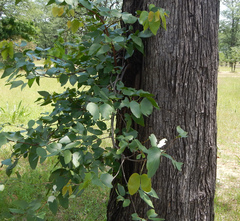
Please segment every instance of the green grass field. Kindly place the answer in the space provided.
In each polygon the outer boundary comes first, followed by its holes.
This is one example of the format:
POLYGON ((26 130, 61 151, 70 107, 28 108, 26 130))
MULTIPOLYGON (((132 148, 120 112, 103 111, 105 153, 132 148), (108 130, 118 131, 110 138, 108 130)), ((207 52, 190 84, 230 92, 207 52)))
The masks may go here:
MULTIPOLYGON (((226 69, 225 67, 220 69, 218 81, 218 109, 217 113, 218 121, 218 163, 217 186, 215 201, 216 221, 233 221, 240 220, 240 174, 239 170, 240 164, 240 156, 239 152, 240 138, 240 69, 238 68, 235 73, 230 73, 230 68, 226 69)), ((16 167, 21 176, 21 180, 15 173, 9 178, 5 175, 5 167, 0 168, 0 183, 6 183, 4 191, 0 193, 0 220, 8 220, 5 215, 9 208, 16 208, 16 200, 24 200, 29 202, 40 194, 47 199, 45 186, 48 181, 48 173, 52 168, 54 164, 54 160, 48 159, 34 171, 29 168, 28 163, 22 162, 16 167)), ((0 80, 0 124, 10 121, 13 124, 26 124, 29 119, 35 119, 42 113, 51 110, 51 107, 40 107, 34 102, 38 97, 37 91, 42 90, 59 90, 58 86, 54 80, 42 79, 41 86, 34 85, 31 89, 27 88, 22 91, 17 88, 9 91, 9 86, 4 86, 4 81, 0 80)), ((47 219, 60 221, 71 220, 97 220, 101 221, 106 220, 106 208, 108 197, 108 190, 91 187, 83 194, 81 198, 71 200, 70 207, 68 210, 61 209, 55 217, 49 211, 47 214, 47 219)), ((11 155, 11 150, 8 146, 0 148, 0 162, 11 155)), ((16 128, 11 126, 7 126, 6 130, 15 130, 16 128)), ((47 210, 43 206, 43 210, 47 210)))

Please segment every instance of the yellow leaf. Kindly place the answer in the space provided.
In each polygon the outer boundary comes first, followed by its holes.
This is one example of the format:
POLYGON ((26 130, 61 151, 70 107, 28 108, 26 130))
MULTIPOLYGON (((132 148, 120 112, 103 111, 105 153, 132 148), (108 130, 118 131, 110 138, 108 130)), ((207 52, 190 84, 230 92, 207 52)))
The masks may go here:
POLYGON ((84 27, 84 23, 82 22, 80 22, 79 25, 79 27, 84 27))
POLYGON ((67 23, 68 29, 72 28, 71 27, 71 23, 70 19, 67 23))
POLYGON ((59 7, 58 14, 59 17, 63 15, 64 11, 64 7, 61 7, 60 9, 59 7))
POLYGON ((150 11, 148 15, 148 21, 151 22, 153 20, 154 16, 154 12, 150 11))
POLYGON ((160 14, 159 10, 155 12, 155 21, 159 21, 160 19, 160 14))
POLYGON ((59 12, 59 8, 55 6, 55 7, 52 8, 52 13, 55 18, 57 16, 59 12))
POLYGON ((69 194, 69 197, 71 195, 73 191, 72 192, 71 180, 69 180, 69 181, 62 189, 62 195, 65 196, 68 190, 69 194))
POLYGON ((70 9, 72 10, 69 10, 69 12, 72 17, 74 17, 75 13, 74 9, 70 9))
POLYGON ((13 42, 10 42, 9 45, 9 57, 12 58, 14 57, 14 51, 13 42))
POLYGON ((146 192, 150 192, 151 190, 151 179, 146 175, 148 174, 142 174, 141 177, 141 186, 142 190, 146 192))
POLYGON ((138 190, 140 186, 140 175, 137 173, 133 173, 130 177, 128 181, 128 190, 130 195, 134 195, 138 190))

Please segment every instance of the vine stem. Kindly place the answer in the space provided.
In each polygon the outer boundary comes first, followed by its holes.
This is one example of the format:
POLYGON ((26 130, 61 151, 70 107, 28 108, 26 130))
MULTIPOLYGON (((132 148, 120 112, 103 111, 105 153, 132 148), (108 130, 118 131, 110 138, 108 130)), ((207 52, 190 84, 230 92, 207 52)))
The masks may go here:
MULTIPOLYGON (((127 184, 128 183, 126 177, 125 172, 123 166, 123 164, 120 165, 120 166, 122 169, 123 176, 126 183, 127 184)), ((133 200, 132 196, 129 194, 130 196, 131 201, 133 206, 134 212, 137 213, 136 207, 133 200)))

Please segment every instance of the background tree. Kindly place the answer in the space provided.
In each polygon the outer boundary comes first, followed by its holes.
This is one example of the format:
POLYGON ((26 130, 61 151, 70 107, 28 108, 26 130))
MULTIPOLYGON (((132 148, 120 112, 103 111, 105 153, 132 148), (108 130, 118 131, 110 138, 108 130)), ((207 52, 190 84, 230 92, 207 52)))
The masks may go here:
MULTIPOLYGON (((155 110, 152 116, 146 119, 146 127, 138 127, 140 140, 143 144, 148 138, 147 134, 155 132, 158 139, 165 138, 169 139, 176 135, 175 129, 177 125, 181 125, 189 134, 188 138, 172 143, 167 151, 175 159, 183 163, 182 172, 176 171, 164 158, 157 173, 153 178, 153 186, 161 200, 154 200, 155 210, 160 216, 166 220, 214 220, 214 199, 216 175, 216 158, 217 154, 216 137, 216 111, 218 55, 218 44, 219 0, 205 1, 201 0, 173 1, 153 0, 152 2, 170 11, 170 16, 167 20, 167 31, 159 33, 156 38, 149 39, 145 42, 146 52, 145 56, 136 56, 130 63, 126 81, 138 88, 148 90, 155 95, 160 107, 160 111, 155 110)), ((112 190, 108 207, 108 220, 128 220, 129 214, 134 213, 134 207, 121 208, 121 203, 116 203, 116 193, 112 190)), ((137 9, 146 10, 149 1, 145 0, 138 1, 132 0, 125 0, 123 4, 123 11, 134 13, 137 9)), ((124 165, 126 176, 140 170, 137 164, 132 162, 124 165)), ((149 209, 134 195, 135 208, 141 208, 141 217, 149 209)))
POLYGON ((222 13, 223 18, 220 22, 219 33, 219 51, 224 53, 225 57, 225 61, 229 62, 229 63, 231 67, 232 71, 234 71, 235 63, 234 63, 236 59, 231 56, 235 53, 233 52, 232 54, 232 48, 238 47, 240 44, 240 4, 238 0, 223 0, 222 2, 225 7, 226 5, 226 10, 223 10, 222 13))

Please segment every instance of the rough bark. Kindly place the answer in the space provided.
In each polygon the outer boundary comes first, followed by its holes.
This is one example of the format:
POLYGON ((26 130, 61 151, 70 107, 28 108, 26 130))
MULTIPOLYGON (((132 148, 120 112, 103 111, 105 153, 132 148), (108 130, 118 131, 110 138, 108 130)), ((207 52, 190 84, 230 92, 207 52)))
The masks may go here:
MULTIPOLYGON (((155 134, 158 139, 167 138, 170 142, 177 134, 175 128, 179 125, 188 132, 188 138, 177 141, 167 152, 176 160, 184 163, 182 173, 173 168, 169 160, 163 159, 157 174, 152 178, 153 187, 159 196, 160 200, 154 200, 155 210, 161 217, 168 221, 214 221, 214 199, 216 175, 216 156, 217 152, 216 139, 217 70, 218 66, 218 47, 217 43, 219 8, 219 0, 187 0, 183 1, 175 0, 152 0, 151 3, 164 8, 170 11, 170 16, 167 21, 167 31, 161 30, 158 35, 145 42, 145 49, 146 53, 143 58, 141 67, 138 71, 140 78, 139 82, 142 89, 149 91, 154 94, 161 109, 160 111, 155 110, 151 117, 147 118, 145 128, 139 128, 139 136, 142 141, 146 140, 151 133, 155 134)), ((108 209, 108 220, 120 221, 131 220, 131 215, 134 211, 133 206, 122 208, 120 203, 116 203, 115 189, 110 194, 108 209)), ((139 9, 146 9, 149 0, 124 0, 123 11, 133 12, 139 9)), ((139 215, 146 218, 148 207, 137 195, 132 198, 139 215)), ((124 167, 127 175, 141 170, 136 164, 125 162, 124 167)), ((133 76, 131 82, 136 82, 136 76, 134 72, 127 76, 133 76)), ((140 65, 132 63, 133 70, 140 65)))

